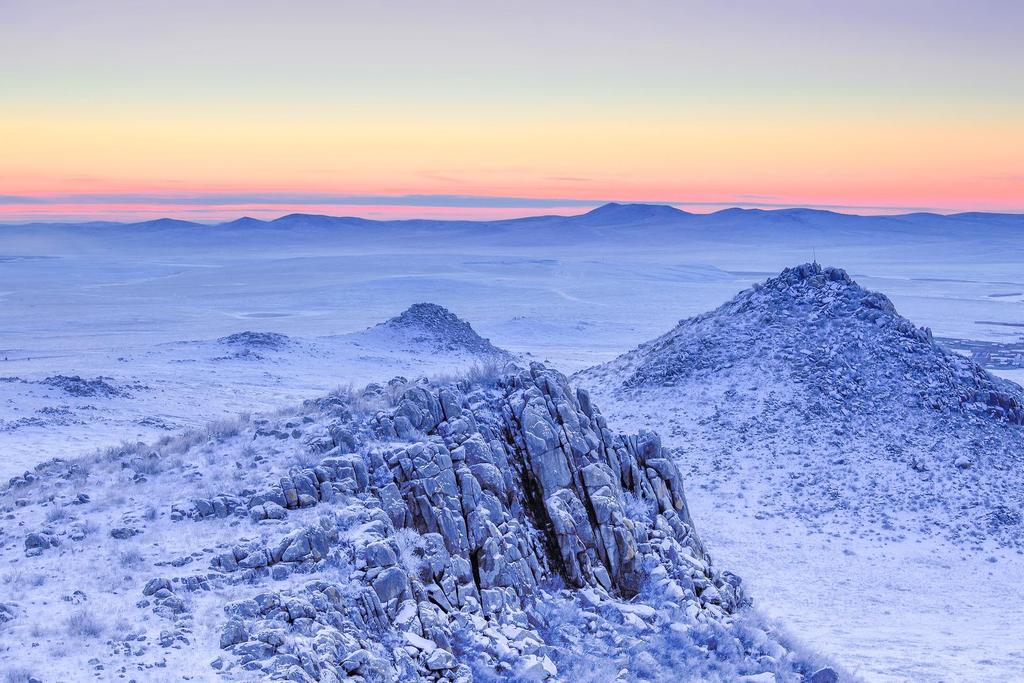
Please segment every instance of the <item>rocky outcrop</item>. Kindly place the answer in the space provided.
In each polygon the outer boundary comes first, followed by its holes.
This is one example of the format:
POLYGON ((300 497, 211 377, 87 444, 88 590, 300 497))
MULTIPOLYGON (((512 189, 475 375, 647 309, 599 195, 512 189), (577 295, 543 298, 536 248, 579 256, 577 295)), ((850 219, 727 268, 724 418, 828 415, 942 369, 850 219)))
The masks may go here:
POLYGON ((322 501, 331 502, 336 495, 346 495, 364 490, 368 483, 366 465, 358 454, 345 454, 324 458, 315 468, 293 468, 276 483, 259 492, 252 493, 245 497, 228 493, 219 494, 209 498, 197 498, 188 503, 177 503, 172 507, 171 518, 176 521, 188 518, 199 520, 210 518, 224 518, 239 514, 247 514, 255 521, 284 519, 288 510, 314 507, 322 501))
MULTIPOLYGON (((614 434, 585 391, 572 388, 564 376, 537 364, 504 377, 496 387, 406 385, 393 408, 372 414, 367 425, 379 436, 358 453, 329 452, 316 467, 294 472, 269 491, 249 498, 249 510, 317 508, 319 520, 268 543, 256 541, 230 548, 214 559, 212 568, 231 583, 260 585, 264 579, 309 574, 313 580, 297 589, 256 590, 251 597, 228 604, 220 645, 234 659, 218 660, 293 681, 333 681, 355 676, 376 680, 473 680, 474 670, 540 679, 559 679, 559 646, 565 646, 565 632, 545 633, 553 625, 545 610, 552 604, 578 605, 607 637, 640 649, 643 633, 658 624, 710 621, 725 625, 746 603, 739 579, 714 567, 693 527, 678 470, 651 431, 632 436, 614 434)), ((768 639, 774 656, 767 670, 762 646, 740 645, 744 673, 786 670, 798 681, 798 666, 786 650, 768 639)))
MULTIPOLYGON (((149 680, 161 667, 203 680, 376 681, 601 681, 710 680, 804 681, 822 667, 796 651, 750 608, 739 578, 714 566, 694 527, 679 471, 654 432, 615 433, 588 393, 554 371, 537 364, 440 381, 395 379, 357 392, 347 390, 205 434, 187 433, 153 446, 137 445, 77 463, 55 460, 11 484, 0 511, 19 522, 16 543, 4 544, 34 577, 41 571, 79 611, 71 628, 116 644, 75 665, 149 680), (69 561, 85 567, 117 566, 118 588, 97 601, 92 579, 60 574, 69 561)), ((0 615, 18 639, 39 623, 33 579, 14 578, 29 596, 0 615)))
POLYGON ((26 536, 24 544, 26 556, 31 557, 36 556, 48 549, 58 546, 60 543, 60 538, 48 530, 30 533, 26 536))

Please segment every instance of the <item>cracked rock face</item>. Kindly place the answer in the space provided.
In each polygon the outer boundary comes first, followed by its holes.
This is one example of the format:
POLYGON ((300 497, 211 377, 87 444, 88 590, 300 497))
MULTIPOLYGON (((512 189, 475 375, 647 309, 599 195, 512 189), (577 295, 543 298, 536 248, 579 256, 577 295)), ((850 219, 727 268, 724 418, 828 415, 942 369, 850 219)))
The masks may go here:
POLYGON ((240 666, 291 680, 470 680, 483 669, 540 680, 560 680, 556 642, 564 646, 564 636, 543 635, 546 604, 587 599, 589 606, 624 604, 620 639, 650 628, 664 612, 641 601, 641 593, 655 591, 672 605, 677 619, 723 623, 746 604, 738 578, 715 570, 693 526, 679 473, 654 433, 625 436, 613 433, 584 390, 571 388, 564 376, 537 365, 505 377, 494 388, 408 386, 393 408, 372 415, 367 446, 359 454, 329 452, 318 467, 290 473, 277 490, 250 497, 251 519, 260 521, 267 505, 301 510, 301 495, 289 496, 290 487, 303 489, 322 513, 316 525, 294 530, 273 546, 237 548, 214 562, 214 568, 240 583, 262 585, 267 578, 306 573, 342 575, 343 580, 317 579, 288 592, 256 587, 251 598, 229 604, 221 644, 240 666), (644 516, 630 516, 626 508, 647 510, 644 516))
POLYGON ((506 378, 500 398, 491 398, 486 410, 463 410, 452 390, 443 390, 436 396, 420 386, 407 391, 393 416, 378 415, 378 429, 387 436, 400 417, 428 432, 428 440, 383 453, 387 468, 377 467, 373 473, 380 489, 391 492, 388 513, 396 527, 411 527, 425 533, 439 533, 450 556, 464 559, 474 569, 475 582, 462 588, 477 600, 483 593, 495 600, 499 591, 518 604, 531 594, 539 581, 558 573, 572 588, 597 587, 629 597, 637 593, 650 569, 660 561, 645 530, 623 512, 623 495, 627 493, 656 507, 661 530, 697 558, 708 559, 690 521, 678 469, 663 456, 658 436, 648 433, 635 437, 614 436, 583 390, 572 390, 563 376, 536 365, 529 370, 506 378))

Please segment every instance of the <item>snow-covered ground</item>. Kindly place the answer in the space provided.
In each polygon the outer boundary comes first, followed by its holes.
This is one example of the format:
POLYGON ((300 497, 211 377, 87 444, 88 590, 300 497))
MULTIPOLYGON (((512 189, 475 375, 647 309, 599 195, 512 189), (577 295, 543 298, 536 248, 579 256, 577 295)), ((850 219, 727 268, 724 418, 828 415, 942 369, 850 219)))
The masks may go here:
POLYGON ((688 492, 696 522, 719 559, 743 576, 758 606, 816 649, 834 656, 848 668, 868 681, 1007 681, 1024 679, 1024 560, 1018 552, 998 548, 974 553, 940 540, 879 541, 811 533, 798 522, 787 519, 765 519, 741 502, 723 505, 714 492, 691 486, 688 492))
MULTIPOLYGON (((100 228, 5 228, 0 239, 0 478, 7 479, 51 457, 70 457, 127 441, 146 440, 244 412, 271 410, 345 386, 447 372, 480 361, 472 354, 453 354, 366 330, 422 301, 445 305, 499 347, 571 373, 601 363, 671 329, 679 320, 713 309, 749 285, 811 258, 843 267, 863 286, 887 294, 902 314, 940 337, 1012 345, 1024 340, 1024 254, 1016 218, 880 220, 877 224, 819 213, 738 213, 709 218, 623 215, 615 210, 583 220, 536 219, 516 224, 348 224, 329 230, 315 221, 256 226, 218 236, 189 226, 165 225, 109 235, 100 228), (287 335, 286 343, 270 348, 221 341, 245 330, 287 335)), ((755 495, 723 502, 721 490, 703 488, 683 466, 695 518, 717 560, 746 577, 752 597, 804 640, 870 680, 1004 680, 1022 677, 1024 556, 1009 550, 967 551, 944 540, 841 538, 760 513, 755 495)), ((604 402, 608 415, 631 421, 644 410, 653 418, 625 426, 658 428, 671 444, 671 415, 604 402)), ((1024 368, 1002 367, 995 372, 1020 383, 1024 368)))
MULTIPOLYGON (((159 255, 141 254, 128 266, 114 254, 0 261, 4 324, 0 334, 0 376, 37 381, 53 376, 108 377, 118 386, 136 385, 131 398, 75 400, 31 385, 0 383, 0 400, 7 406, 0 418, 4 447, 0 477, 19 472, 37 461, 37 445, 60 434, 63 448, 76 453, 110 442, 154 437, 166 426, 174 428, 310 397, 345 383, 367 382, 384 375, 435 371, 437 363, 421 354, 405 354, 378 347, 359 350, 345 337, 394 316, 416 301, 444 304, 501 347, 547 361, 569 372, 602 362, 672 327, 678 320, 714 308, 737 291, 797 261, 784 261, 788 254, 761 253, 757 271, 738 269, 734 253, 699 254, 706 261, 691 265, 693 256, 682 249, 667 253, 530 258, 505 253, 473 256, 446 254, 339 255, 281 259, 262 253, 241 259, 197 254, 191 263, 169 263, 159 255), (261 354, 261 359, 232 358, 231 352, 216 348, 216 338, 247 330, 284 333, 297 341, 289 350, 261 354), (64 409, 94 408, 101 421, 60 414, 64 409), (37 413, 43 408, 59 411, 49 416, 37 413)), ((1024 304, 989 295, 1006 288, 979 263, 970 281, 965 281, 968 265, 942 268, 943 281, 854 274, 864 286, 886 292, 906 315, 943 337, 1019 343, 1024 331, 1008 324, 1024 324, 1024 304)), ((751 253, 740 265, 750 269, 751 253)), ((845 263, 839 253, 830 262, 845 263)))
MULTIPOLYGON (((656 424, 667 445, 681 448, 680 462, 696 524, 718 560, 744 577, 756 604, 769 616, 779 619, 796 637, 832 657, 867 681, 968 681, 1017 680, 1024 677, 1024 559, 1023 551, 988 540, 967 545, 929 534, 904 533, 899 526, 905 519, 897 513, 884 522, 877 517, 878 501, 866 499, 862 505, 831 513, 784 513, 776 508, 780 493, 788 493, 778 481, 803 469, 798 462, 784 466, 754 441, 745 449, 710 446, 671 403, 647 402, 640 405, 612 400, 596 392, 606 414, 628 428, 656 424), (718 463, 734 455, 746 465, 710 476, 718 463)), ((835 487, 850 484, 843 472, 833 474, 835 487)), ((862 494, 870 497, 869 486, 862 486, 862 494)))

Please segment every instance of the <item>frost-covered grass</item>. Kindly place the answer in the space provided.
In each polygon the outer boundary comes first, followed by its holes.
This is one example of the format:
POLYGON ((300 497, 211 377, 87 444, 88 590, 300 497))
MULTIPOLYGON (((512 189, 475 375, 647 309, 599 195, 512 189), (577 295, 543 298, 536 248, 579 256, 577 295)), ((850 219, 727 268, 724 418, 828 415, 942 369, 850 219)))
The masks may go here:
POLYGON ((420 573, 424 560, 424 542, 422 537, 416 530, 409 528, 401 528, 391 538, 398 547, 398 560, 407 573, 414 576, 420 573))
MULTIPOLYGON (((793 680, 793 668, 807 675, 827 665, 839 672, 843 681, 857 681, 857 677, 800 643, 755 611, 747 610, 723 622, 706 620, 694 621, 678 610, 674 612, 673 621, 637 630, 634 642, 623 641, 619 635, 592 629, 596 614, 565 598, 550 597, 539 610, 545 620, 543 632, 547 641, 555 645, 560 676, 565 680, 592 683, 614 680, 620 671, 629 670, 632 680, 658 682, 679 681, 713 681, 723 683, 740 680, 744 676, 763 672, 766 663, 780 681, 793 680)), ((599 610, 600 617, 622 624, 622 617, 616 607, 610 605, 599 610)))
POLYGON ((132 548, 125 551, 120 552, 118 556, 118 561, 121 567, 126 569, 139 568, 144 564, 144 557, 141 551, 134 548, 132 548))
POLYGON ((3 671, 4 683, 27 683, 33 676, 32 670, 24 667, 13 667, 3 671))
POLYGON ((61 506, 51 508, 46 514, 46 521, 49 523, 60 523, 68 520, 70 515, 66 507, 61 506))
MULTIPOLYGON (((74 680, 74 671, 89 669, 86 660, 97 655, 112 669, 107 650, 81 644, 114 639, 132 643, 131 634, 144 634, 149 643, 156 643, 165 625, 137 606, 145 580, 170 572, 156 563, 176 559, 188 562, 180 572, 204 572, 209 558, 194 563, 190 555, 206 547, 223 547, 239 540, 238 532, 225 524, 170 523, 170 504, 198 495, 236 492, 280 475, 303 446, 292 438, 285 445, 272 438, 254 442, 251 431, 243 441, 239 429, 252 429, 248 419, 231 421, 167 437, 150 444, 129 443, 114 449, 105 449, 68 461, 53 461, 38 469, 36 482, 0 490, 0 507, 15 510, 25 526, 2 551, 4 564, 13 566, 0 575, 0 603, 15 599, 15 617, 3 626, 10 643, 37 642, 37 648, 0 648, 0 666, 18 664, 44 680, 74 680), (24 557, 24 536, 38 530, 53 534, 61 543, 36 557, 24 557), (138 533, 125 539, 111 537, 113 529, 130 528, 138 533), (257 456, 265 461, 263 468, 255 465, 257 456)), ((214 610, 196 609, 214 616, 208 624, 193 622, 195 637, 216 645, 218 636, 210 631, 221 624, 222 602, 214 610)), ((153 663, 146 656, 124 660, 130 667, 153 663)), ((195 607, 193 594, 182 595, 187 610, 195 607)), ((268 543, 279 533, 267 529, 268 543)), ((178 665, 187 669, 192 664, 184 660, 178 665)), ((203 605, 213 596, 202 596, 203 605)), ((158 674, 146 680, 161 680, 158 674)))
POLYGON ((23 570, 17 569, 5 573, 0 580, 0 584, 9 587, 12 593, 28 588, 36 588, 41 586, 46 583, 47 579, 46 574, 39 572, 31 572, 27 573, 23 570))
POLYGON ((636 496, 632 493, 627 491, 623 495, 623 508, 628 517, 632 519, 645 520, 652 520, 656 511, 653 501, 647 500, 636 496))
MULTIPOLYGON (((1024 670, 1007 652, 1024 646, 1024 640, 1013 635, 1024 615, 1024 554, 986 540, 954 544, 941 536, 974 518, 958 506, 934 506, 936 498, 911 485, 915 477, 935 477, 935 472, 915 473, 908 462, 878 461, 901 478, 868 475, 859 465, 861 457, 877 456, 878 433, 864 430, 856 450, 835 451, 832 429, 806 429, 792 433, 807 441, 786 441, 786 432, 758 414, 763 405, 745 396, 725 397, 727 385, 712 385, 697 400, 683 401, 674 393, 655 394, 646 401, 624 400, 593 392, 607 418, 636 427, 660 423, 666 444, 678 446, 676 453, 687 484, 686 494, 702 538, 717 561, 744 578, 757 607, 783 622, 804 651, 823 651, 867 680, 939 680, 955 670, 957 680, 980 681, 1020 678, 1024 670), (901 515, 895 505, 879 505, 899 493, 917 509, 901 515), (981 577, 1007 589, 995 595, 975 590, 981 577), (858 499, 856 505, 836 506, 835 490, 858 499), (950 605, 971 602, 971 610, 954 610, 950 605), (923 525, 921 512, 931 509, 929 520, 923 525), (721 408, 719 420, 712 417, 715 405, 721 408), (832 500, 831 511, 820 510, 832 500)), ((953 495, 966 489, 952 482, 947 492, 953 495)), ((942 454, 941 448, 926 455, 930 463, 942 454)), ((895 433, 900 423, 886 427, 895 433)))
POLYGON ((90 608, 82 608, 72 613, 68 618, 66 622, 67 633, 73 637, 81 638, 94 639, 99 637, 104 633, 106 626, 90 608))
POLYGON ((479 362, 473 363, 460 372, 451 372, 443 373, 432 376, 433 383, 437 385, 456 384, 490 387, 496 386, 500 378, 506 374, 510 366, 510 360, 488 358, 479 362))
MULTIPOLYGON (((130 446, 117 453, 100 453, 91 460, 92 473, 83 485, 61 476, 68 464, 55 463, 35 492, 39 496, 19 509, 28 529, 41 528, 61 538, 60 546, 45 549, 38 557, 21 559, 17 550, 6 557, 26 561, 47 579, 37 586, 22 575, 8 579, 22 587, 25 611, 9 626, 18 638, 32 637, 40 646, 20 654, 19 661, 56 680, 97 656, 107 670, 145 666, 160 658, 184 671, 223 654, 217 647, 226 603, 251 594, 253 586, 227 581, 210 572, 210 560, 236 546, 273 548, 288 531, 330 520, 331 525, 347 531, 332 549, 330 558, 311 575, 295 572, 271 584, 274 590, 301 592, 310 581, 335 581, 348 601, 358 601, 365 586, 354 579, 356 552, 363 528, 379 524, 381 509, 366 504, 365 496, 340 495, 333 503, 289 511, 286 521, 257 525, 246 516, 172 522, 169 515, 172 502, 188 506, 193 498, 224 494, 243 496, 277 480, 295 465, 315 465, 318 456, 306 445, 303 434, 323 434, 325 419, 347 420, 352 408, 327 402, 254 416, 238 431, 211 430, 198 438, 191 432, 147 446, 130 446), (188 627, 189 648, 156 647, 161 638, 175 644, 177 623, 154 612, 153 599, 142 600, 141 589, 153 577, 186 577, 211 576, 210 590, 187 591, 176 585, 174 591, 188 627), (102 654, 82 644, 103 641, 124 643, 124 649, 102 654), (145 635, 149 650, 136 660, 125 654, 145 635), (139 458, 159 460, 160 466, 136 467, 139 458)), ((413 529, 401 529, 388 539, 397 552, 399 564, 409 575, 422 576, 427 550, 426 539, 413 529)), ((635 499, 627 504, 632 513, 651 515, 650 505, 635 499)), ((479 680, 488 680, 485 663, 478 663, 479 680)), ((508 680, 509 671, 494 671, 499 680, 508 680)), ((568 672, 575 666, 566 659, 568 672)))
POLYGON ((336 387, 329 395, 341 398, 354 413, 361 415, 368 415, 394 406, 403 388, 399 386, 385 385, 378 385, 380 392, 367 391, 365 386, 357 387, 351 383, 336 387))

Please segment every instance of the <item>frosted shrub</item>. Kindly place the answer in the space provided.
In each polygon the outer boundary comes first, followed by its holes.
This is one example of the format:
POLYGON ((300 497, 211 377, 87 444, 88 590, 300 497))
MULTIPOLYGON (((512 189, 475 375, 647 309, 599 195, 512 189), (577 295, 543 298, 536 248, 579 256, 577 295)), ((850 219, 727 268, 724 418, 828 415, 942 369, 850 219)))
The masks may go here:
POLYGON ((46 518, 47 522, 52 523, 66 521, 70 516, 66 508, 64 507, 54 507, 46 512, 46 518))
POLYGON ((575 683, 602 683, 617 680, 620 668, 612 658, 588 655, 586 656, 575 656, 570 660, 563 659, 559 661, 559 671, 565 676, 565 680, 571 680, 575 683))
POLYGON ((364 390, 357 390, 351 383, 337 387, 330 395, 343 400, 349 410, 358 415, 370 415, 386 407, 387 402, 384 396, 364 390))
POLYGON ((320 453, 304 450, 297 453, 291 458, 291 462, 300 467, 305 468, 312 468, 318 465, 322 457, 320 453))
POLYGON ((5 574, 0 582, 3 586, 10 586, 15 589, 20 590, 27 586, 34 587, 39 587, 46 583, 47 575, 37 572, 25 574, 21 569, 5 574))
POLYGON ((629 491, 623 492, 623 506, 625 514, 632 520, 647 522, 652 521, 655 515, 655 509, 653 501, 638 497, 629 491))
POLYGON ((68 474, 68 480, 78 486, 83 485, 88 479, 92 470, 92 465, 83 458, 70 464, 68 474))
POLYGON ((499 674, 495 668, 497 662, 488 654, 483 649, 475 637, 475 629, 469 625, 457 626, 452 630, 451 646, 452 652, 460 661, 465 663, 469 666, 472 673, 472 679, 474 683, 503 683, 510 680, 507 674, 499 674))
POLYGON ((103 631, 103 625, 92 612, 86 609, 82 609, 72 614, 68 619, 66 623, 69 634, 75 636, 86 638, 95 638, 100 636, 103 631))
POLYGON ((249 415, 245 414, 232 419, 225 419, 217 420, 208 424, 205 429, 207 438, 216 442, 221 442, 238 434, 243 426, 243 423, 248 421, 249 415))
POLYGON ((466 372, 465 379, 471 385, 477 385, 493 387, 497 385, 498 381, 504 374, 504 364, 495 360, 491 360, 472 365, 466 372))
MULTIPOLYGON (((663 611, 662 617, 672 619, 673 625, 645 633, 642 646, 623 649, 621 644, 593 632, 588 626, 588 618, 575 602, 552 595, 537 607, 545 623, 540 632, 545 641, 553 646, 552 654, 562 679, 580 683, 596 683, 616 679, 619 671, 626 669, 635 681, 731 681, 766 671, 765 655, 769 655, 775 663, 768 662, 767 670, 783 678, 794 670, 807 674, 826 664, 823 658, 808 653, 805 648, 795 648, 780 656, 781 647, 770 647, 782 635, 753 612, 741 614, 734 622, 692 622, 682 610, 663 611)), ((607 618, 616 619, 614 608, 598 611, 607 618)))
POLYGON ((474 386, 492 387, 497 386, 498 382, 506 373, 506 363, 496 360, 487 360, 471 365, 461 372, 443 373, 432 376, 431 384, 435 386, 458 385, 464 389, 474 386))
POLYGON ((122 568, 136 568, 142 565, 145 560, 139 551, 135 549, 130 549, 119 554, 119 561, 122 568))
POLYGON ((423 565, 425 548, 422 536, 412 528, 404 528, 396 531, 392 538, 398 548, 398 561, 408 574, 418 576, 423 565))
POLYGON ((120 618, 115 623, 112 630, 114 639, 122 642, 132 640, 142 633, 134 628, 133 630, 132 624, 128 619, 120 618))

